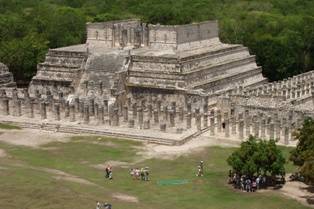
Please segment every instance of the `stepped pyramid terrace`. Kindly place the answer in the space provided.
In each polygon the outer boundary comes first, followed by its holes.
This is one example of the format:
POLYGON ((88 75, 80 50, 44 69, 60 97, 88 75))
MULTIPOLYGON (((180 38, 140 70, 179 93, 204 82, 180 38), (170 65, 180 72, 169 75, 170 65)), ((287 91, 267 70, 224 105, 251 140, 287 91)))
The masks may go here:
POLYGON ((87 23, 87 39, 85 44, 71 46, 49 50, 43 63, 38 64, 38 70, 27 89, 0 88, 1 121, 10 122, 26 127, 72 133, 86 133, 137 139, 170 145, 181 144, 201 134, 225 140, 241 140, 250 135, 279 139, 279 143, 290 145, 292 137, 291 133, 301 125, 301 120, 308 116, 313 116, 314 72, 309 72, 277 83, 270 83, 262 75, 262 68, 256 64, 255 56, 250 54, 248 48, 237 44, 224 44, 219 39, 218 21, 213 21, 173 26, 147 24, 137 20, 127 20, 96 23, 87 23))

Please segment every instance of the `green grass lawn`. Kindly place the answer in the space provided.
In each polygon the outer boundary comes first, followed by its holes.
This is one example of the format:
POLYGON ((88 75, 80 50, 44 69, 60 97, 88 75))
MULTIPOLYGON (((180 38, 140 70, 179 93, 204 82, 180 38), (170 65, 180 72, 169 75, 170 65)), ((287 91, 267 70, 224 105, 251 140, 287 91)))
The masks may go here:
POLYGON ((2 123, 0 123, 0 129, 13 130, 11 129, 15 130, 13 129, 17 130, 22 129, 20 127, 8 124, 2 123))
MULTIPOLYGON (((107 201, 113 204, 114 209, 208 209, 300 209, 306 208, 297 202, 282 196, 274 192, 256 193, 245 193, 233 190, 226 182, 228 170, 226 159, 235 148, 228 148, 212 147, 205 150, 172 160, 153 159, 140 161, 142 157, 136 154, 141 143, 107 138, 98 139, 97 137, 73 137, 69 143, 54 142, 39 148, 33 148, 4 144, 0 144, 0 148, 6 151, 8 157, 0 158, 0 209, 14 209, 18 208, 29 209, 84 209, 95 208, 95 201, 107 201), (128 168, 120 167, 114 167, 114 180, 110 181, 104 178, 104 172, 92 166, 109 161, 140 162, 131 167, 149 166, 151 170, 151 181, 147 182, 132 180, 128 173, 128 168), (53 174, 41 170, 42 167, 56 169, 78 176, 95 184, 91 185, 68 181, 55 179, 53 174), (138 197, 139 203, 132 203, 116 199, 111 196, 115 193, 120 193, 138 197), (202 178, 195 177, 196 167, 199 161, 204 159, 206 167, 206 175, 202 178), (188 180, 188 184, 178 185, 160 185, 157 181, 174 179, 188 180)), ((288 172, 295 169, 291 164, 287 164, 288 172)), ((282 148, 287 157, 290 148, 282 148)))

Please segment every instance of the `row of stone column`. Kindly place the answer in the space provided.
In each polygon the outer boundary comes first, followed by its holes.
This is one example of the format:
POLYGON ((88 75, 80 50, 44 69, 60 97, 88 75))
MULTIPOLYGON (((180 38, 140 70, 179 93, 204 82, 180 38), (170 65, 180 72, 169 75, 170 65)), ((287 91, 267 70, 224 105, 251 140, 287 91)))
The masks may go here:
POLYGON ((284 118, 280 120, 278 117, 271 117, 259 116, 255 115, 251 116, 249 114, 241 113, 236 117, 233 115, 229 116, 229 114, 224 112, 223 116, 219 110, 211 114, 210 121, 210 135, 215 136, 217 131, 218 134, 224 134, 224 137, 232 137, 239 138, 242 140, 249 137, 251 135, 260 138, 269 138, 273 139, 282 140, 286 144, 288 144, 292 137, 291 133, 297 128, 301 126, 304 118, 299 118, 293 125, 291 122, 284 118))

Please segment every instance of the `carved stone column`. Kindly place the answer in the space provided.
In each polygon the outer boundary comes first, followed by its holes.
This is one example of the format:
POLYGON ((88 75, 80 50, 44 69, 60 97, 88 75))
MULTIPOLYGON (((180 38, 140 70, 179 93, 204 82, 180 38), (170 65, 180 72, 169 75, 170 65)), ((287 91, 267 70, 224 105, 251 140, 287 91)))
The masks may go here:
POLYGON ((216 115, 217 119, 217 131, 220 132, 221 132, 222 124, 222 118, 220 110, 218 110, 216 115))
POLYGON ((2 115, 6 116, 9 115, 9 102, 8 98, 2 98, 1 100, 2 112, 1 110, 2 115))
POLYGON ((174 127, 175 125, 175 115, 174 110, 170 110, 169 113, 170 123, 170 127, 174 127))
POLYGON ((119 110, 116 106, 113 110, 113 117, 112 126, 119 126, 119 110))
POLYGON ((47 104, 45 102, 41 102, 41 106, 40 104, 41 108, 41 119, 43 120, 47 119, 47 107, 46 109, 47 104))
POLYGON ((274 131, 275 127, 274 123, 270 123, 269 125, 268 123, 269 129, 269 138, 271 139, 275 139, 275 129, 274 131))
POLYGON ((145 120, 144 123, 144 129, 150 129, 150 120, 148 119, 149 120, 145 120))
POLYGON ((267 120, 263 119, 261 121, 261 138, 264 139, 266 138, 266 121, 267 120))
POLYGON ((186 115, 186 125, 187 129, 190 129, 191 128, 192 120, 192 115, 189 111, 186 115))
POLYGON ((201 130, 201 116, 200 111, 197 107, 195 110, 195 121, 198 132, 199 131, 201 130))
POLYGON ((138 108, 138 123, 141 130, 143 126, 144 118, 143 109, 142 108, 138 108))
POLYGON ((60 121, 61 117, 60 116, 60 104, 55 104, 54 106, 55 120, 60 121))
POLYGON ((128 106, 126 105, 124 105, 123 110, 123 122, 128 122, 128 106))
POLYGON ((285 128, 284 126, 284 144, 287 145, 289 144, 290 136, 289 138, 290 133, 290 129, 287 125, 285 128))
POLYGON ((184 120, 184 108, 183 107, 179 107, 179 118, 180 122, 183 122, 184 120))
POLYGON ((75 114, 75 106, 74 105, 70 105, 69 109, 70 117, 70 122, 75 122, 76 119, 75 114))
POLYGON ((88 105, 84 105, 84 124, 89 124, 90 119, 90 115, 89 110, 90 109, 88 105))
POLYGON ((157 124, 159 123, 159 113, 157 109, 156 108, 153 112, 154 119, 154 123, 157 124))
POLYGON ((98 122, 100 125, 104 124, 104 107, 103 106, 99 106, 98 109, 98 122))
POLYGON ((242 141, 244 138, 244 121, 241 119, 239 122, 238 133, 239 131, 239 137, 242 141))
POLYGON ((213 136, 215 135, 215 119, 213 115, 211 118, 210 116, 210 135, 213 136))

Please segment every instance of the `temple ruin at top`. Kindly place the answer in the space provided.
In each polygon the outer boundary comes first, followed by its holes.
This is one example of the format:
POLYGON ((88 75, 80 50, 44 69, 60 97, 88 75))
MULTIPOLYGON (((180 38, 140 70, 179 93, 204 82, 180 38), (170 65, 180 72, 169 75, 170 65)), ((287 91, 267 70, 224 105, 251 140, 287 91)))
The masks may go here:
POLYGON ((1 83, 12 83, 7 72, 0 69, 0 107, 1 121, 11 122, 24 127, 37 128, 74 133, 86 133, 145 140, 152 142, 172 145, 181 144, 202 134, 209 138, 235 140, 241 141, 251 135, 263 138, 276 138, 281 144, 290 144, 293 131, 300 127, 305 117, 314 117, 314 72, 312 71, 278 82, 269 83, 262 75, 262 69, 256 64, 255 56, 250 54, 247 48, 238 44, 226 44, 219 41, 218 21, 208 21, 194 24, 169 26, 145 24, 138 20, 126 20, 87 24, 87 39, 85 44, 71 46, 49 50, 43 63, 38 64, 38 70, 27 89, 19 89, 7 85, 1 87, 1 83))
POLYGON ((173 100, 178 102, 178 99, 183 101, 184 97, 179 96, 194 91, 206 93, 222 92, 240 86, 256 86, 266 81, 261 74, 261 68, 256 65, 255 56, 250 55, 247 48, 240 45, 222 44, 218 36, 218 25, 216 21, 209 21, 195 24, 171 26, 143 24, 138 20, 128 20, 99 23, 87 23, 87 40, 85 44, 49 50, 44 63, 39 64, 37 74, 33 79, 30 87, 33 94, 37 89, 41 94, 48 88, 52 91, 62 91, 66 94, 74 93, 79 96, 86 95, 96 95, 100 92, 110 96, 111 90, 125 90, 132 96, 140 96, 144 92, 168 94, 174 95, 173 100))

